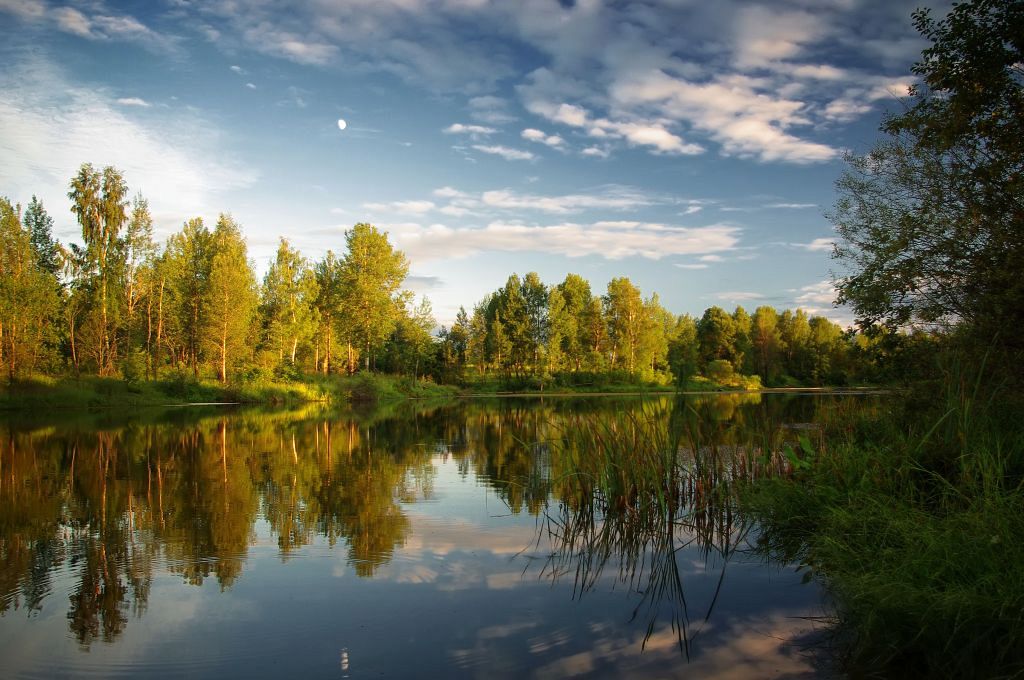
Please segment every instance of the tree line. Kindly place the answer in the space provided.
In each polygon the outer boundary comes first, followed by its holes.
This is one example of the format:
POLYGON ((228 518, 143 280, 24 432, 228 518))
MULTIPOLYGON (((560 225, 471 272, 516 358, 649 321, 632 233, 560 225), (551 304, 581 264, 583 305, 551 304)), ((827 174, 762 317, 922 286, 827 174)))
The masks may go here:
POLYGON ((646 298, 627 277, 612 279, 603 295, 594 294, 588 281, 573 273, 556 285, 545 285, 536 273, 510 276, 505 286, 487 296, 438 333, 429 300, 416 301, 403 287, 409 262, 374 225, 359 223, 345 233, 344 251, 310 262, 283 237, 266 275, 258 282, 239 223, 223 212, 211 229, 199 218, 190 219, 161 245, 154 238, 153 218, 145 197, 131 195, 123 174, 113 167, 97 169, 87 162, 71 180, 67 197, 82 231, 82 245, 59 243, 52 235, 53 219, 34 196, 25 210, 0 197, 0 358, 11 380, 31 373, 121 375, 129 380, 163 378, 168 372, 214 376, 221 381, 375 370, 451 382, 489 376, 509 381, 616 373, 629 379, 666 383, 703 375, 726 384, 737 375, 758 375, 763 384, 844 382, 854 376, 866 339, 845 332, 827 318, 759 306, 751 316, 740 306, 731 313, 713 306, 699 318, 667 312, 655 294, 646 298))

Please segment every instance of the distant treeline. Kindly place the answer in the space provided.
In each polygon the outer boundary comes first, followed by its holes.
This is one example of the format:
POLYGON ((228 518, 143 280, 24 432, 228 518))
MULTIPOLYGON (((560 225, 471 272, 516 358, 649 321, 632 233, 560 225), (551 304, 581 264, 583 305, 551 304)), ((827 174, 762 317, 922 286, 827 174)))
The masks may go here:
POLYGON ((436 324, 427 298, 414 305, 413 295, 402 288, 409 262, 375 226, 360 223, 345 233, 344 251, 311 263, 283 239, 262 284, 257 280, 240 227, 229 214, 221 214, 212 231, 198 218, 189 220, 161 246, 153 238, 153 220, 146 200, 139 195, 130 200, 128 186, 118 169, 84 164, 69 185, 71 208, 82 228, 82 245, 57 243, 52 234, 52 219, 34 196, 25 210, 0 197, 0 357, 10 380, 34 373, 120 375, 129 380, 166 377, 169 373, 216 376, 221 381, 291 378, 310 373, 347 373, 369 369, 457 383, 480 375, 508 380, 573 375, 597 379, 612 373, 630 380, 669 384, 702 375, 722 384, 736 383, 739 375, 759 376, 762 384, 837 384, 860 378, 869 366, 869 340, 847 333, 826 318, 759 306, 751 316, 741 306, 731 313, 713 306, 699 319, 673 315, 662 307, 656 294, 646 298, 627 278, 612 279, 604 295, 595 295, 587 281, 571 273, 559 285, 545 285, 535 273, 509 277, 507 284, 475 305, 471 315, 461 309, 454 324, 434 335, 436 324))

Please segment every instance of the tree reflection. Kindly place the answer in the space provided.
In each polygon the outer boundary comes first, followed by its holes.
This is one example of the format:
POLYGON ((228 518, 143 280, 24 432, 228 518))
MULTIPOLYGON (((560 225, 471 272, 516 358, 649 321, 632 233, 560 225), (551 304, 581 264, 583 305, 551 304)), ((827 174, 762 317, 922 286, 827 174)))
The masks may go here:
MULTIPOLYGON (((701 401, 558 399, 460 402, 443 407, 390 406, 385 410, 337 413, 314 407, 290 411, 191 409, 117 419, 112 413, 58 427, 7 427, 0 451, 0 616, 21 609, 30 615, 64 598, 52 598, 56 576, 70 580, 66 613, 70 630, 82 647, 115 640, 133 619, 145 614, 154 580, 167 572, 196 587, 212 579, 224 590, 241 579, 259 527, 268 527, 282 560, 288 560, 315 542, 345 550, 352 570, 360 577, 373 577, 409 539, 413 528, 404 506, 432 497, 437 464, 447 460, 493 490, 513 512, 543 516, 554 549, 545 574, 553 579, 575 573, 578 594, 593 586, 607 565, 616 564, 619 576, 645 593, 641 609, 654 619, 686 600, 675 559, 683 545, 698 545, 706 556, 729 557, 744 536, 725 490, 735 476, 758 470, 753 458, 735 452, 778 449, 781 423, 810 420, 814 415, 753 407, 747 395, 727 395, 701 401)), ((691 626, 685 605, 677 621, 685 650, 691 626)))

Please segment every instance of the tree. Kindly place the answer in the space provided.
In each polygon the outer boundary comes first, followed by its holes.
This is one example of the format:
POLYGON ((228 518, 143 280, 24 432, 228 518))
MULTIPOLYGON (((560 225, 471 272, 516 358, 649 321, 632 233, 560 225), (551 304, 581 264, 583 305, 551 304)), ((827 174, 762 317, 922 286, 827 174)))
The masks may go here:
POLYGON ((157 249, 153 239, 153 220, 147 201, 139 194, 133 200, 131 213, 122 242, 123 262, 121 287, 123 294, 129 349, 134 335, 141 345, 142 328, 136 328, 138 314, 143 301, 150 294, 151 272, 157 249))
POLYGON ((13 381, 19 373, 33 369, 41 353, 51 327, 49 322, 57 310, 56 281, 52 274, 40 266, 38 255, 32 248, 30 233, 23 228, 18 209, 5 198, 0 197, 0 362, 6 363, 9 380, 13 381))
POLYGON ((682 315, 677 319, 668 348, 668 361, 677 384, 684 385, 689 378, 698 372, 699 358, 699 344, 697 336, 697 323, 690 315, 682 315))
POLYGON ((318 295, 316 279, 307 262, 296 249, 290 247, 287 240, 282 237, 275 259, 264 278, 263 303, 268 344, 276 351, 280 362, 287 356, 290 365, 294 367, 299 346, 312 338, 318 325, 314 305, 318 295))
POLYGON ((912 70, 921 78, 904 113, 888 118, 881 127, 888 137, 865 156, 848 158, 849 168, 837 183, 839 195, 833 216, 841 240, 833 254, 848 270, 837 279, 838 301, 852 304, 862 328, 881 323, 891 329, 913 324, 943 327, 960 324, 987 338, 1017 349, 1024 347, 1024 219, 1024 45, 1024 3, 993 0, 972 0, 956 4, 946 18, 936 22, 926 9, 914 13, 915 27, 932 43, 912 70))
POLYGON ((119 260, 121 254, 119 234, 127 218, 126 212, 128 188, 121 173, 109 165, 99 172, 86 162, 72 180, 68 196, 72 202, 72 210, 81 225, 88 273, 96 278, 98 283, 93 287, 94 301, 97 317, 93 318, 93 353, 96 359, 98 371, 103 375, 113 372, 116 356, 116 340, 114 336, 117 297, 111 288, 121 264, 119 260))
MULTIPOLYGON (((614 355, 622 361, 627 372, 632 373, 636 370, 638 349, 645 324, 645 310, 640 291, 625 277, 611 279, 604 300, 604 306, 609 335, 613 344, 614 355)), ((612 363, 616 364, 616 358, 613 358, 612 363)))
MULTIPOLYGON (((313 272, 317 287, 317 294, 313 304, 318 314, 320 336, 324 350, 323 360, 316 368, 326 374, 330 373, 333 350, 333 341, 336 325, 342 317, 342 278, 341 263, 329 249, 324 258, 315 264, 313 272)), ((316 347, 318 356, 321 343, 319 339, 316 347)))
POLYGON ((405 296, 401 294, 400 289, 408 272, 408 263, 403 253, 392 248, 385 234, 372 225, 360 222, 345 234, 347 250, 342 266, 342 284, 344 305, 350 324, 351 334, 356 343, 364 350, 365 366, 368 370, 371 355, 392 333, 403 309, 405 296))
POLYGON ((587 359, 590 350, 588 337, 587 318, 593 298, 589 282, 578 275, 570 273, 566 276, 565 280, 556 287, 558 292, 564 298, 564 322, 565 326, 562 330, 562 346, 565 358, 575 371, 581 371, 587 359))
POLYGON ((244 349, 258 301, 255 277, 248 261, 246 243, 237 224, 230 215, 221 214, 211 237, 211 261, 206 305, 208 322, 204 327, 204 337, 211 356, 216 357, 216 371, 221 382, 227 382, 229 363, 229 357, 237 357, 244 349))
POLYGON ((782 350, 782 341, 778 326, 778 315, 775 309, 769 306, 760 306, 755 311, 751 321, 751 342, 754 370, 760 377, 764 385, 773 385, 781 372, 780 357, 782 350))
POLYGON ((706 309, 697 326, 697 333, 699 345, 700 361, 705 367, 713 361, 722 360, 735 364, 737 354, 736 343, 736 329, 734 319, 724 310, 716 305, 706 309))
POLYGON ((191 366, 194 376, 198 376, 198 368, 202 354, 203 334, 207 319, 208 290, 210 271, 210 261, 211 235, 201 218, 193 218, 185 223, 182 230, 169 238, 162 265, 165 269, 172 313, 162 334, 171 348, 175 363, 184 362, 191 366))
POLYGON ((23 217, 23 224, 30 234, 32 247, 37 256, 37 261, 41 269, 56 277, 60 274, 61 264, 59 243, 54 240, 52 233, 53 219, 46 211, 42 203, 33 195, 31 201, 25 210, 23 217))

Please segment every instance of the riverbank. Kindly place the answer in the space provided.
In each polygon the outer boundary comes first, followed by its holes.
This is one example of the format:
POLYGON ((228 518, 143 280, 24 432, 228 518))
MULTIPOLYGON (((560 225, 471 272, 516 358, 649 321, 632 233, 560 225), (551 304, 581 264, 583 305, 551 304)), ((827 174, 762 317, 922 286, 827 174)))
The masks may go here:
POLYGON ((188 403, 240 403, 285 405, 314 402, 341 403, 455 396, 458 392, 457 388, 404 377, 370 374, 360 374, 352 376, 307 376, 300 380, 232 384, 224 385, 213 380, 197 379, 178 373, 167 379, 129 382, 122 379, 91 376, 76 378, 33 377, 0 387, 0 410, 68 409, 161 406, 188 403))
POLYGON ((120 378, 91 376, 57 378, 46 376, 36 376, 0 386, 0 411, 161 406, 189 403, 238 403, 283 405, 314 402, 341 403, 451 397, 574 396, 602 396, 644 394, 687 394, 788 391, 819 388, 793 388, 763 389, 755 378, 723 384, 700 377, 690 379, 681 386, 613 377, 574 384, 558 381, 545 382, 531 378, 516 380, 488 378, 470 380, 460 386, 439 384, 406 376, 362 373, 350 376, 304 376, 298 379, 225 384, 209 379, 195 379, 190 374, 178 372, 158 380, 127 381, 120 378))
POLYGON ((1024 508, 1024 412, 1018 395, 982 392, 967 376, 949 376, 894 398, 888 407, 873 413, 831 413, 821 438, 803 451, 803 463, 787 478, 759 480, 742 488, 740 506, 762 522, 761 550, 785 561, 798 561, 826 584, 836 600, 836 649, 854 677, 1016 677, 1024 669, 1024 508))

